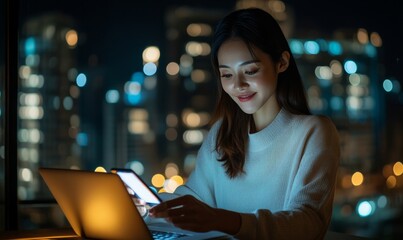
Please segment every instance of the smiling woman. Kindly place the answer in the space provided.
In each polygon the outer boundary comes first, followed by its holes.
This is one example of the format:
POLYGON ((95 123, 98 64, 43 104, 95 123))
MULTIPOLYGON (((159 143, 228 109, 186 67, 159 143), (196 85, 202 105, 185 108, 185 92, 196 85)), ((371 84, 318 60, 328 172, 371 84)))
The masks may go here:
MULTIPOLYGON (((232 0, 212 1, 189 0, 151 1, 64 0, 0 0, 5 13, 0 15, 6 24, 0 25, 0 138, 0 175, 1 229, 29 229, 67 226, 61 211, 37 173, 38 166, 93 170, 100 165, 107 171, 114 167, 132 169, 159 192, 171 192, 193 184, 191 174, 200 161, 196 159, 203 142, 212 141, 210 147, 220 153, 217 169, 223 169, 233 182, 250 171, 248 163, 239 160, 248 156, 242 148, 259 151, 261 142, 272 143, 260 135, 267 125, 275 124, 285 112, 324 115, 332 119, 340 135, 341 159, 330 228, 339 231, 349 231, 366 236, 383 238, 400 233, 401 218, 391 219, 387 212, 396 212, 402 204, 395 201, 401 194, 401 174, 394 169, 403 159, 400 145, 403 126, 402 67, 402 32, 392 26, 403 25, 398 1, 342 1, 329 6, 327 2, 318 0, 305 1, 283 0, 257 1, 232 0), (277 47, 250 39, 255 30, 241 37, 226 39, 216 49, 211 43, 217 22, 234 9, 244 9, 254 4, 271 14, 279 24, 290 46, 277 47), (360 215, 358 204, 371 202, 371 215, 360 215), (222 121, 223 128, 213 128, 208 124, 228 116, 228 122, 222 121), (217 99, 223 103, 214 116, 214 103, 217 99), (357 171, 361 174, 359 185, 353 177, 357 171), (208 134, 217 130, 217 139, 208 134), (215 63, 211 65, 211 56, 215 56, 215 63), (306 97, 299 89, 306 89, 306 97), (377 227, 387 223, 387 228, 377 227), (380 189, 373 195, 372 189, 380 189)), ((273 152, 292 153, 293 147, 282 143, 273 152)), ((267 185, 263 177, 259 184, 245 188, 264 189, 267 185)), ((223 185, 217 188, 221 192, 237 190, 223 185)), ((212 180, 216 175, 208 171, 205 176, 212 180)), ((289 130, 287 137, 292 138, 297 131, 289 130)), ((282 188, 282 184, 273 184, 272 189, 282 188)), ((280 157, 273 165, 280 164, 280 157)), ((233 210, 239 206, 227 206, 233 210)))
POLYGON ((172 196, 163 194, 168 200, 150 209, 150 217, 166 218, 176 226, 193 231, 221 231, 234 236, 237 239, 323 239, 329 227, 332 211, 332 206, 336 183, 336 174, 340 158, 340 144, 337 129, 328 117, 310 115, 301 78, 287 42, 276 20, 266 11, 256 8, 234 10, 219 21, 214 34, 212 48, 212 61, 218 77, 218 97, 213 124, 198 153, 196 167, 185 184, 177 188, 172 196))

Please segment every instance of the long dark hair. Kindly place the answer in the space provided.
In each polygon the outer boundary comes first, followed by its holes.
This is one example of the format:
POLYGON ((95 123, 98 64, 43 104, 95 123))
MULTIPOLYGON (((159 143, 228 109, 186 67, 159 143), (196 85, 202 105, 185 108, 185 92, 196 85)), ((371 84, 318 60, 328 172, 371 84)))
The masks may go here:
MULTIPOLYGON (((291 53, 288 43, 277 21, 267 12, 261 9, 255 8, 247 8, 233 11, 222 19, 217 25, 215 31, 212 46, 212 53, 211 55, 213 68, 219 79, 218 59, 217 55, 220 47, 224 42, 232 38, 240 38, 248 45, 249 49, 256 47, 269 55, 274 62, 280 61, 283 52, 287 50, 290 54, 289 64, 288 69, 278 75, 276 94, 277 100, 280 106, 290 112, 296 114, 311 114, 306 99, 304 87, 294 58, 291 53)), ((220 155, 218 161, 222 162, 230 179, 242 174, 245 161, 245 157, 247 149, 249 124, 253 124, 252 115, 244 113, 223 89, 220 81, 218 79, 218 96, 215 111, 212 120, 212 124, 218 120, 222 120, 216 139, 216 144, 215 149, 220 155)))

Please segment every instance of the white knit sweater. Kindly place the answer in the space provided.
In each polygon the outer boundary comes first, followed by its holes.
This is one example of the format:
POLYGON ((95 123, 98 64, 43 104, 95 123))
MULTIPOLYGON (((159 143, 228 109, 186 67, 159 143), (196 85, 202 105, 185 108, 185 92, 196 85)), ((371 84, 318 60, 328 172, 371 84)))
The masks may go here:
POLYGON ((175 195, 191 194, 213 207, 235 211, 241 213, 242 222, 240 230, 234 237, 240 239, 257 240, 268 239, 323 239, 331 219, 336 176, 340 155, 340 148, 337 130, 329 118, 322 116, 312 116, 294 115, 282 109, 271 124, 259 132, 249 135, 249 147, 244 168, 245 174, 233 179, 228 177, 221 162, 217 161, 217 153, 214 149, 217 131, 220 123, 214 124, 198 153, 196 166, 185 185, 176 189, 175 195))

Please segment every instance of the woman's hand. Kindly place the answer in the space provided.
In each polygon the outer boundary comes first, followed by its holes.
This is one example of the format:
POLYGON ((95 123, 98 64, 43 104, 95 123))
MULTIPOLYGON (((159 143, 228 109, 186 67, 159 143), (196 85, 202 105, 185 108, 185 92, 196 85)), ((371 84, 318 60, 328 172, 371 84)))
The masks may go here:
POLYGON ((151 217, 165 218, 176 226, 183 229, 198 232, 205 232, 215 230, 225 232, 229 234, 233 234, 237 233, 240 226, 240 216, 238 213, 232 212, 226 210, 213 208, 202 202, 190 195, 184 195, 186 196, 179 197, 172 200, 166 201, 150 209, 149 213, 151 217))

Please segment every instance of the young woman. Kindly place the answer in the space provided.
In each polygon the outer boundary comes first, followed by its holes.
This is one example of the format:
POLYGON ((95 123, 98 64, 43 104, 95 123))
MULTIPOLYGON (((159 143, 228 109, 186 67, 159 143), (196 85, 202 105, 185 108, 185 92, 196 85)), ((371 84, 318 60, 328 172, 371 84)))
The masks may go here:
POLYGON ((302 82, 296 64, 284 35, 275 19, 265 11, 258 9, 243 9, 234 11, 222 19, 217 26, 213 40, 212 53, 212 62, 219 78, 218 85, 219 93, 214 122, 198 153, 196 166, 185 185, 176 189, 174 199, 168 200, 150 210, 150 216, 166 218, 175 225, 184 229, 195 231, 219 230, 240 239, 322 239, 326 232, 331 218, 337 168, 339 163, 340 150, 337 130, 328 117, 311 115, 308 107, 302 82))

